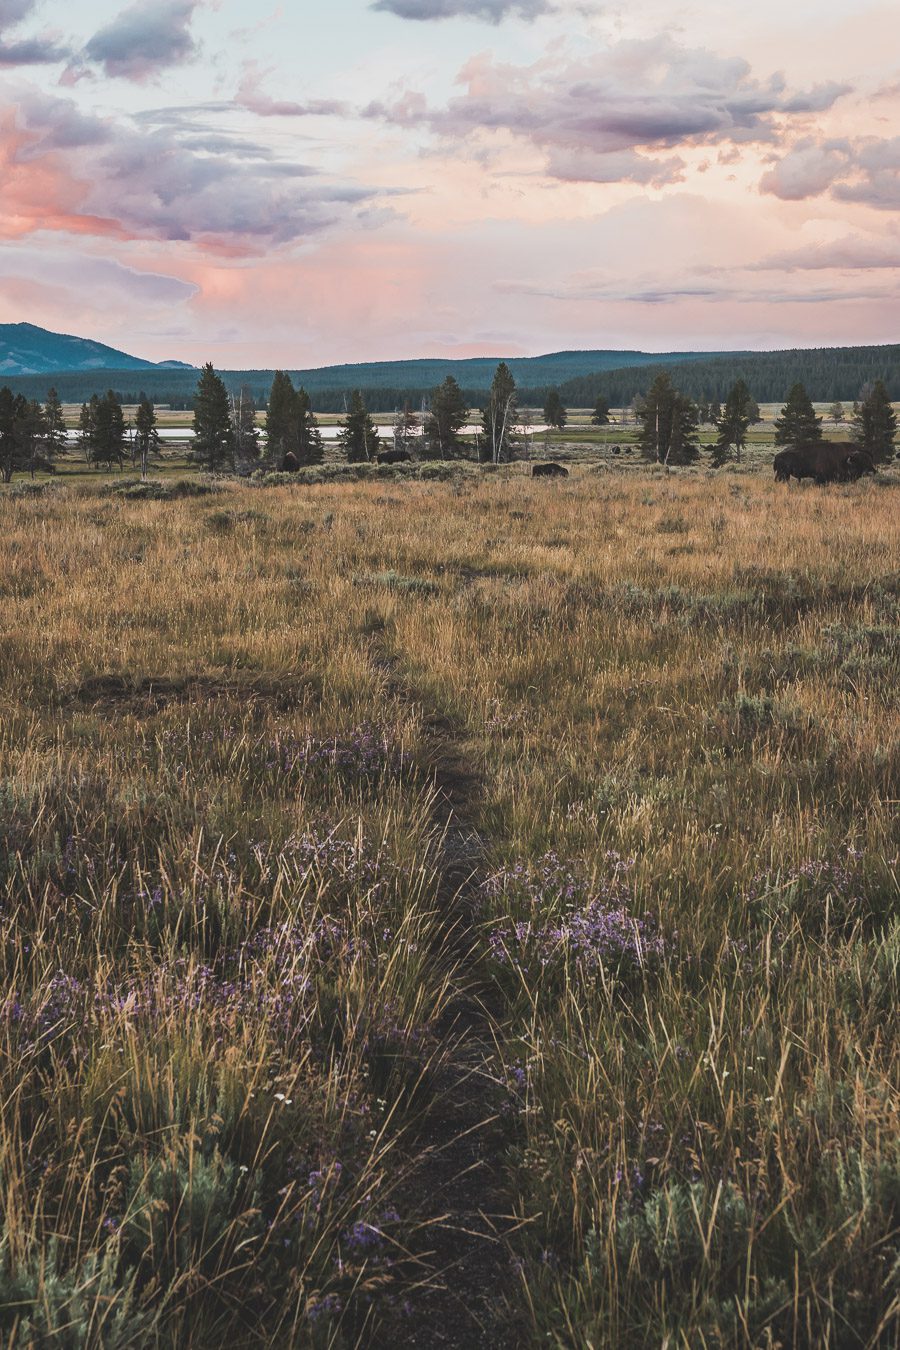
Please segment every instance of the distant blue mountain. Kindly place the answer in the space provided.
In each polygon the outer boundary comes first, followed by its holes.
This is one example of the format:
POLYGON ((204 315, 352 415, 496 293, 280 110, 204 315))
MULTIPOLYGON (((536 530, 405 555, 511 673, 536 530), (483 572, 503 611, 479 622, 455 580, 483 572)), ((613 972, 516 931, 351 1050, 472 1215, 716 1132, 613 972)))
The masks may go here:
POLYGON ((90 339, 55 333, 27 323, 13 324, 0 324, 0 377, 50 374, 56 372, 88 372, 98 370, 134 370, 166 368, 193 369, 184 362, 155 363, 137 358, 90 339))

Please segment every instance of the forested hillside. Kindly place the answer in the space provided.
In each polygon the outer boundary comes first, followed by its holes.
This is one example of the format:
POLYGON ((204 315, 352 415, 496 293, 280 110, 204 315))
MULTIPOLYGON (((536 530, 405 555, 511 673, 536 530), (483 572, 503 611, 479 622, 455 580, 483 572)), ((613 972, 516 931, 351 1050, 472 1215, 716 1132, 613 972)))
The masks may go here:
MULTIPOLYGON (((548 389, 558 387, 566 406, 590 407, 602 393, 613 406, 623 406, 646 390, 660 371, 678 365, 676 384, 692 398, 723 399, 737 378, 743 378, 759 402, 779 402, 793 383, 802 380, 814 401, 854 400, 865 383, 882 378, 892 399, 900 399, 900 345, 761 352, 648 354, 637 352, 562 352, 534 358, 511 359, 508 363, 518 386, 520 406, 542 406, 548 389)), ((494 357, 459 361, 432 360, 374 363, 289 371, 295 384, 307 388, 317 412, 344 412, 350 389, 361 388, 371 412, 390 412, 408 403, 417 408, 447 375, 455 376, 471 406, 481 406, 497 363, 494 357)), ((152 367, 131 371, 110 368, 75 372, 54 372, 52 381, 64 402, 80 402, 111 387, 125 403, 136 403, 143 392, 154 402, 180 408, 192 408, 197 378, 196 370, 152 367)), ((265 406, 274 371, 269 370, 223 371, 228 389, 248 386, 259 407, 265 406)), ((15 391, 40 400, 47 392, 48 376, 2 376, 15 391)))
MULTIPOLYGON (((877 379, 883 380, 893 401, 900 398, 900 345, 893 345, 754 353, 735 353, 697 360, 679 368, 676 381, 680 389, 694 399, 724 399, 737 379, 744 378, 758 402, 782 401, 793 382, 802 381, 814 401, 855 400, 864 384, 877 379)), ((664 360, 649 368, 604 371, 564 382, 559 391, 567 406, 589 407, 603 394, 613 406, 626 406, 635 395, 643 393, 655 377, 668 366, 664 360)))

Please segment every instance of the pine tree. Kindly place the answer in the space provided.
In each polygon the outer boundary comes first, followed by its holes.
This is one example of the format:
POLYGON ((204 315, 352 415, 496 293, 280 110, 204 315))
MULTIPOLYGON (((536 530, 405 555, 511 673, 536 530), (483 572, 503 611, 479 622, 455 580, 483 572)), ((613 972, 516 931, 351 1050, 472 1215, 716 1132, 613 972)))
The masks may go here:
POLYGON ((318 423, 313 413, 309 395, 303 387, 295 390, 289 375, 278 370, 274 376, 269 398, 266 426, 267 436, 267 457, 272 464, 280 465, 286 454, 292 453, 300 466, 320 464, 324 457, 324 449, 318 423))
POLYGON ((821 442, 821 418, 816 415, 811 401, 803 384, 798 382, 792 386, 780 417, 775 418, 775 444, 779 446, 789 445, 796 448, 803 448, 821 442))
POLYGON ((275 371, 269 396, 266 422, 267 458, 274 465, 280 465, 286 454, 290 452, 299 458, 297 441, 298 421, 297 395, 289 375, 282 371, 275 371))
POLYGON ((90 464, 93 460, 96 436, 97 410, 99 403, 99 398, 95 393, 88 402, 81 405, 78 428, 80 446, 86 463, 90 464))
POLYGON ((0 476, 5 483, 9 483, 17 470, 27 466, 27 448, 24 427, 28 407, 27 400, 20 394, 14 395, 9 387, 3 387, 0 391, 0 476))
POLYGON ((300 466, 309 466, 321 464, 324 458, 324 447, 318 422, 312 411, 311 398, 302 385, 296 392, 295 403, 297 422, 297 458, 300 466))
POLYGON ((610 422, 610 407, 608 399, 601 395, 596 398, 590 421, 594 426, 607 426, 610 422))
POLYGON ((708 421, 710 424, 717 425, 722 415, 722 411, 721 406, 718 400, 714 399, 708 404, 708 421))
POLYGON ((664 464, 686 464, 694 461, 698 454, 698 414, 695 404, 675 387, 668 373, 661 373, 654 381, 653 385, 637 406, 636 411, 641 424, 640 443, 646 457, 664 464))
POLYGON ((511 459, 511 436, 517 415, 516 384, 507 364, 501 361, 496 368, 482 420, 486 440, 485 457, 495 464, 511 459))
POLYGON ((424 421, 424 436, 427 452, 433 457, 445 460, 460 455, 462 448, 458 435, 468 419, 468 404, 457 381, 452 375, 448 375, 440 386, 432 391, 429 412, 424 421))
POLYGON ((360 390, 354 390, 351 395, 350 408, 338 436, 338 443, 344 452, 349 463, 369 462, 375 459, 379 449, 379 440, 376 427, 367 410, 360 390))
POLYGON ((67 442, 67 432, 62 404, 55 388, 51 388, 48 392, 44 410, 45 428, 45 443, 47 455, 51 460, 58 454, 65 453, 67 442))
POLYGON ((138 405, 135 422, 135 445, 139 459, 142 480, 147 477, 149 457, 159 448, 159 437, 155 407, 145 394, 138 405))
POLYGON ((845 412, 843 404, 839 401, 835 401, 829 411, 829 419, 838 424, 842 423, 845 419, 845 412))
POLYGON ((876 462, 887 463, 894 457, 894 439, 897 428, 897 416, 890 402, 883 380, 876 380, 862 391, 861 399, 854 417, 854 436, 862 448, 870 452, 876 462))
POLYGON ((91 406, 93 421, 93 431, 91 457, 92 461, 104 463, 108 465, 117 464, 121 467, 125 452, 125 422, 123 409, 121 403, 113 390, 108 390, 104 398, 92 397, 91 406))
POLYGON ((713 462, 717 465, 725 464, 735 450, 738 461, 746 444, 747 434, 752 419, 754 403, 749 390, 744 380, 739 379, 732 388, 726 399, 724 410, 717 424, 718 430, 717 442, 713 450, 713 462))
POLYGON ((563 404, 558 389, 551 389, 547 395, 543 410, 544 421, 550 426, 561 430, 565 427, 567 419, 567 411, 563 404))
POLYGON ((205 363, 198 382, 194 408, 194 455, 210 472, 220 468, 233 456, 233 431, 228 394, 225 385, 215 371, 211 363, 205 363))
POLYGON ((45 448, 46 422, 43 406, 36 400, 27 400, 20 422, 20 433, 27 462, 33 479, 36 467, 42 467, 40 451, 45 448))

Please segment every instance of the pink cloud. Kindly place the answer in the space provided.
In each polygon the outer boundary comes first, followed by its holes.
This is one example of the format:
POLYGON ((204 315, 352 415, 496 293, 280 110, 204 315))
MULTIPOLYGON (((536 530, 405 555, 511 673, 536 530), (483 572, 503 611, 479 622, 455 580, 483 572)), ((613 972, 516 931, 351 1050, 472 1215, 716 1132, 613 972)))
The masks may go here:
POLYGON ((276 159, 266 147, 209 135, 198 146, 191 130, 184 131, 176 118, 155 126, 151 122, 108 118, 82 112, 69 100, 30 93, 6 114, 5 164, 12 186, 12 201, 4 203, 18 233, 38 228, 187 242, 231 256, 250 256, 322 232, 382 194, 356 184, 330 180, 304 164, 276 159), (64 200, 64 210, 47 206, 64 200))
POLYGON ((466 91, 440 108, 432 108, 422 95, 410 90, 389 103, 374 102, 365 111, 366 115, 406 129, 422 128, 451 144, 504 132, 543 151, 549 176, 593 182, 627 181, 654 184, 680 180, 683 163, 678 159, 658 160, 659 151, 711 145, 769 144, 782 141, 786 124, 800 124, 831 107, 851 86, 828 81, 807 91, 789 91, 782 76, 760 81, 745 60, 681 46, 666 35, 642 41, 625 41, 606 51, 575 59, 555 53, 528 68, 499 64, 488 54, 471 59, 457 78, 466 91))

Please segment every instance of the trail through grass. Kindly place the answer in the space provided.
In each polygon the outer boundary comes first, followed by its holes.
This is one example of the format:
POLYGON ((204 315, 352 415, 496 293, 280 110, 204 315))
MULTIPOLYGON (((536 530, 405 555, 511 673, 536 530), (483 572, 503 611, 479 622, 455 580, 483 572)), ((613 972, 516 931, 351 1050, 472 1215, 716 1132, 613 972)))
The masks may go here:
POLYGON ((0 925, 5 993, 0 1024, 0 1325, 9 1346, 287 1345, 896 1346, 900 1341, 900 1178, 897 1029, 900 748, 900 566, 896 481, 791 490, 753 474, 594 472, 577 465, 565 484, 544 484, 511 472, 257 488, 221 484, 214 496, 139 499, 82 486, 0 497, 0 925))

